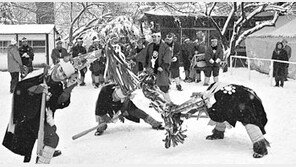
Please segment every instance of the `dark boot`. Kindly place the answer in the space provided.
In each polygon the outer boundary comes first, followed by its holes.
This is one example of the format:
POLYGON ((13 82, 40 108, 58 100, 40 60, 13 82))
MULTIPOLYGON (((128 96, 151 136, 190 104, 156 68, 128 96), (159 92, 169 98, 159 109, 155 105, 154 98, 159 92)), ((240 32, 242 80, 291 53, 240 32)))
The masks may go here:
POLYGON ((256 141, 253 145, 253 150, 254 152, 253 157, 256 158, 262 158, 263 156, 268 154, 267 147, 268 145, 269 147, 269 143, 266 139, 262 139, 264 140, 261 140, 257 142, 256 141))
POLYGON ((224 138, 224 131, 219 131, 215 129, 213 129, 212 133, 213 131, 213 134, 206 137, 207 140, 211 140, 222 139, 224 138))
POLYGON ((97 129, 96 133, 95 131, 95 136, 99 136, 102 135, 107 128, 108 127, 106 123, 105 125, 97 129))
POLYGON ((178 91, 182 91, 183 90, 181 85, 176 85, 176 87, 178 91))
POLYGON ((164 130, 164 128, 161 123, 162 122, 159 122, 154 119, 150 116, 147 116, 144 120, 144 121, 152 126, 152 129, 160 130, 164 130))
POLYGON ((26 163, 30 162, 31 158, 31 155, 27 155, 23 157, 25 158, 24 159, 23 162, 26 163))
POLYGON ((53 157, 56 157, 62 154, 60 150, 55 150, 54 155, 53 153, 53 157))

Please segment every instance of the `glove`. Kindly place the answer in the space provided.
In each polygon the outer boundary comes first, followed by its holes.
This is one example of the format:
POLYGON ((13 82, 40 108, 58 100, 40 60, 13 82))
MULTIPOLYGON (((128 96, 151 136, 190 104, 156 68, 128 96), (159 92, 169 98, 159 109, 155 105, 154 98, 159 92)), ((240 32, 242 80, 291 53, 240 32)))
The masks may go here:
POLYGON ((173 57, 172 60, 172 62, 176 62, 177 61, 177 57, 173 57))
POLYGON ((215 60, 211 59, 208 61, 212 64, 215 62, 213 61, 215 60))
POLYGON ((160 67, 159 66, 157 70, 161 72, 164 70, 160 67))
POLYGON ((217 60, 216 58, 216 63, 220 63, 221 61, 222 60, 218 58, 217 60))

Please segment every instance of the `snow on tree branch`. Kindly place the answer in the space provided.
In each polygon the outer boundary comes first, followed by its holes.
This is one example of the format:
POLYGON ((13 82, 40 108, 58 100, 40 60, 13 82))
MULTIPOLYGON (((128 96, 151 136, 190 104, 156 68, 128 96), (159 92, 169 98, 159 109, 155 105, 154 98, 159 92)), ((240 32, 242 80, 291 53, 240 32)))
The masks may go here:
POLYGON ((235 44, 235 46, 237 46, 249 35, 257 31, 258 31, 267 26, 274 26, 279 16, 279 12, 275 12, 273 20, 270 21, 266 21, 254 27, 243 32, 238 38, 235 44))

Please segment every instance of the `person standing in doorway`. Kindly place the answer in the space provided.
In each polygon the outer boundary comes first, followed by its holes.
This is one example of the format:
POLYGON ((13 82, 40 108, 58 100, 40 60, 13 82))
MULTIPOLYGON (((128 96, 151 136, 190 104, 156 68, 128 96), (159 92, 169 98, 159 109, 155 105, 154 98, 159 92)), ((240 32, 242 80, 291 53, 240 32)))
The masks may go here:
POLYGON ((25 66, 26 72, 24 72, 21 76, 21 78, 23 78, 29 73, 33 71, 33 65, 34 55, 33 48, 30 46, 28 44, 27 38, 23 37, 21 41, 21 48, 20 46, 19 51, 22 61, 23 65, 25 66))

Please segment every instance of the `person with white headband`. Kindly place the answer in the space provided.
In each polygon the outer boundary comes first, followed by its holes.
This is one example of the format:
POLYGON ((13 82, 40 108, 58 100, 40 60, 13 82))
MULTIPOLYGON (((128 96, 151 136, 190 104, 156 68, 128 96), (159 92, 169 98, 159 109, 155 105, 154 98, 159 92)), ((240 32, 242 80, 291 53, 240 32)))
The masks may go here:
MULTIPOLYGON (((124 93, 121 89, 117 84, 112 83, 102 87, 99 94, 97 99, 95 113, 98 124, 110 123, 112 118, 116 115, 120 115, 120 119, 123 123, 124 122, 124 118, 134 122, 139 123, 141 119, 152 126, 153 129, 159 130, 163 130, 164 128, 161 123, 157 121, 149 115, 135 105, 131 99, 133 98, 133 94, 128 95, 124 93)), ((100 127, 99 127, 95 133, 96 136, 102 135, 103 133, 107 128, 107 124, 104 125, 100 127)))
POLYGON ((151 35, 153 42, 149 43, 147 47, 147 50, 145 56, 145 60, 144 67, 146 71, 148 71, 156 76, 156 83, 162 92, 161 92, 164 98, 168 103, 172 103, 169 93, 170 85, 169 77, 170 71, 169 69, 171 64, 172 58, 172 51, 168 45, 161 39, 161 34, 160 30, 156 27, 157 28, 152 29, 152 35, 151 35))
POLYGON ((24 162, 30 162, 33 147, 38 135, 42 97, 42 93, 46 93, 45 105, 44 132, 44 141, 43 139, 44 146, 41 151, 41 154, 37 155, 36 163, 49 163, 52 157, 60 155, 61 151, 54 149, 58 146, 59 137, 56 132, 56 128, 54 120, 54 114, 57 109, 61 109, 67 107, 70 103, 70 96, 72 89, 78 84, 73 84, 72 80, 78 77, 76 71, 71 62, 66 62, 62 61, 55 65, 47 72, 43 72, 43 69, 34 71, 28 75, 21 81, 17 85, 13 94, 13 102, 11 118, 2 143, 8 149, 17 154, 24 156, 24 162))
MULTIPOLYGON (((207 112, 211 120, 208 125, 215 125, 215 128, 212 130, 213 134, 206 137, 207 140, 212 140, 223 139, 224 137, 225 130, 228 125, 235 127, 237 121, 241 122, 244 126, 253 144, 253 158, 260 158, 268 154, 267 146, 270 146, 268 141, 264 137, 263 135, 266 134, 265 127, 267 123, 267 117, 261 100, 253 90, 241 85, 221 83, 220 81, 215 83, 211 84, 205 92, 202 92, 202 97, 205 101, 207 106, 207 112)), ((194 96, 199 94, 193 93, 193 97, 194 96)))

